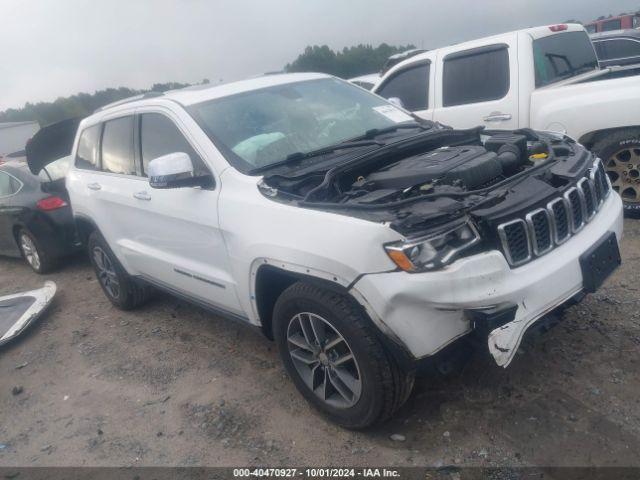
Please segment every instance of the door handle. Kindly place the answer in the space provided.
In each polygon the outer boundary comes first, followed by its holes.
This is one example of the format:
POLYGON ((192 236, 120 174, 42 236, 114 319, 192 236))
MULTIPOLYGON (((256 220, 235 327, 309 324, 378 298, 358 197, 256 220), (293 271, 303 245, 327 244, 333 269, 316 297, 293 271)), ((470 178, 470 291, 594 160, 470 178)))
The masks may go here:
POLYGON ((88 189, 96 191, 101 190, 102 186, 98 183, 90 183, 86 185, 88 189))
POLYGON ((512 119, 512 115, 507 113, 496 112, 492 112, 491 114, 482 119, 486 122, 496 122, 507 121, 512 119))
POLYGON ((138 192, 133 194, 133 197, 140 200, 149 201, 151 200, 151 196, 145 191, 141 191, 143 192, 138 192))

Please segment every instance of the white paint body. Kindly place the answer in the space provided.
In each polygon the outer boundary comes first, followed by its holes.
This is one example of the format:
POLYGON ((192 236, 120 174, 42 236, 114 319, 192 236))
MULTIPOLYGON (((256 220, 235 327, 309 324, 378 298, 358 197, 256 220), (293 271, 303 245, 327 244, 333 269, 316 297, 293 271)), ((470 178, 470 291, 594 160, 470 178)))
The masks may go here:
POLYGON ((508 129, 527 128, 560 132, 581 141, 596 131, 640 126, 640 77, 636 76, 580 82, 606 74, 607 69, 585 74, 541 88, 536 88, 532 44, 535 39, 584 30, 581 25, 568 25, 567 30, 555 33, 548 27, 537 27, 484 38, 434 50, 413 57, 395 66, 387 72, 372 91, 377 92, 389 77, 403 69, 428 60, 431 64, 429 79, 425 79, 425 87, 428 91, 429 109, 413 112, 426 119, 436 121, 456 128, 469 128, 481 125, 494 129, 508 129), (443 62, 446 55, 499 44, 508 44, 510 84, 509 92, 502 99, 447 107, 443 107, 443 62))
MULTIPOLYGON (((316 73, 265 77, 201 90, 186 90, 116 106, 97 113, 82 122, 78 131, 105 120, 135 113, 158 112, 172 119, 210 169, 215 181, 215 189, 185 188, 161 190, 151 189, 146 178, 82 170, 72 167, 67 176, 67 185, 75 215, 93 220, 128 273, 150 279, 175 291, 242 317, 254 325, 262 324, 255 303, 255 272, 264 263, 288 270, 325 279, 349 289, 354 298, 360 302, 380 329, 402 345, 416 358, 432 354, 470 330, 469 322, 462 318, 461 309, 506 301, 526 306, 518 320, 529 322, 542 312, 564 301, 566 295, 579 289, 582 281, 578 264, 579 255, 610 230, 621 234, 621 204, 616 194, 611 195, 606 205, 589 226, 556 251, 515 270, 510 269, 501 252, 491 251, 464 258, 438 272, 413 274, 398 271, 383 249, 383 244, 404 239, 402 235, 385 225, 326 211, 307 209, 270 200, 259 191, 260 176, 248 176, 233 168, 184 108, 202 101, 277 84, 320 78, 316 73), (134 195, 145 192, 144 201, 134 195)), ((79 134, 73 147, 76 152, 79 134)))

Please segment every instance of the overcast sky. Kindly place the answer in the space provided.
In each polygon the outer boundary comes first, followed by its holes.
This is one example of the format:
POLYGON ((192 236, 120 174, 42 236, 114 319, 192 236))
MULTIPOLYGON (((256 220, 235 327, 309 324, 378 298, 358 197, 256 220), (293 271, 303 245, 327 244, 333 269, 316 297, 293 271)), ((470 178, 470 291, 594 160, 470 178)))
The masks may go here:
POLYGON ((326 44, 335 49, 362 43, 414 44, 420 47, 432 48, 515 29, 563 21, 572 18, 586 22, 604 14, 617 14, 640 7, 639 0, 299 0, 0 0, 0 110, 21 106, 26 102, 48 101, 75 93, 120 86, 143 88, 157 82, 177 81, 194 83, 208 77, 212 82, 232 80, 282 68, 309 44, 326 44))

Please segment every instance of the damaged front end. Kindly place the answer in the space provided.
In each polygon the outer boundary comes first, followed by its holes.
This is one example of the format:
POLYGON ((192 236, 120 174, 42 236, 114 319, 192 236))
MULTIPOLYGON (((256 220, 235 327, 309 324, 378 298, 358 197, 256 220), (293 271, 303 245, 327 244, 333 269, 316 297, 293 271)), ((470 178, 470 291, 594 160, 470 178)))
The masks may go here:
POLYGON ((387 246, 387 253, 402 270, 419 271, 439 269, 462 255, 490 249, 501 250, 512 267, 516 267, 548 252, 556 245, 564 242, 594 215, 610 189, 604 169, 589 151, 569 138, 556 134, 521 130, 513 131, 457 130, 439 128, 353 156, 326 169, 303 168, 266 175, 260 185, 261 191, 272 199, 296 204, 301 207, 328 210, 385 224, 405 237, 407 242, 387 246))
MULTIPOLYGON (((321 209, 382 223, 401 234, 404 240, 384 246, 387 254, 400 270, 411 273, 444 270, 457 259, 485 252, 502 252, 506 271, 518 272, 518 268, 552 252, 580 231, 595 218, 611 191, 610 183, 599 160, 581 145, 562 135, 525 129, 513 131, 489 131, 481 128, 466 130, 435 128, 420 134, 349 156, 324 169, 302 168, 276 172, 263 178, 260 188, 265 196, 305 208, 321 209)), ((549 311, 515 313, 524 303, 523 298, 509 298, 509 315, 502 315, 494 328, 486 329, 492 322, 484 321, 484 335, 498 364, 509 365, 527 327, 549 311)), ((462 310, 475 312, 469 325, 477 329, 492 303, 489 297, 481 297, 456 306, 462 310)), ((580 292, 572 290, 564 301, 580 292)))

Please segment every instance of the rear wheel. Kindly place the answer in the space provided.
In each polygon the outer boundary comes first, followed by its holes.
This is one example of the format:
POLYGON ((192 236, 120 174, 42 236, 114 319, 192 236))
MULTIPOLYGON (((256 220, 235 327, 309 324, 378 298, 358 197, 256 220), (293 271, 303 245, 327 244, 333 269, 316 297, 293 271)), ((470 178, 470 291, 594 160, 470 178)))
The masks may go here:
POLYGON ((277 302, 274 311, 274 334, 281 358, 287 371, 297 388, 307 401, 334 422, 347 428, 358 429, 386 420, 406 401, 412 389, 414 377, 413 372, 403 372, 380 342, 361 309, 349 297, 299 281, 284 291, 277 302))
POLYGON ((640 130, 629 129, 616 132, 603 138, 594 145, 593 149, 602 160, 614 190, 619 193, 623 201, 626 214, 636 217, 640 216, 640 130))
POLYGON ((137 284, 132 277, 128 275, 111 250, 102 236, 95 231, 89 236, 88 245, 89 255, 97 277, 101 287, 106 295, 113 305, 123 310, 131 310, 143 304, 148 298, 150 294, 149 287, 137 284))
POLYGON ((55 266, 55 262, 37 240, 32 233, 25 229, 20 229, 18 232, 17 239, 19 247, 24 258, 29 265, 36 273, 43 274, 50 272, 55 266))

